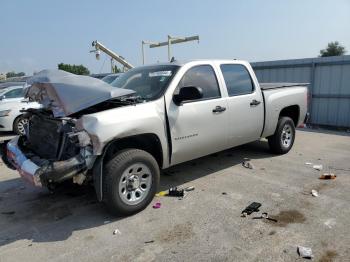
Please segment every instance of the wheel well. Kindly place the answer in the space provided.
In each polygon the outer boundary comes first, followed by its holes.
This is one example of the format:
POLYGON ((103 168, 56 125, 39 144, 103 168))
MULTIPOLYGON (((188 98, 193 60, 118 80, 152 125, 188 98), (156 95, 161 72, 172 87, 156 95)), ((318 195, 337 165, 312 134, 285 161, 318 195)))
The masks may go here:
POLYGON ((119 151, 128 148, 133 148, 143 150, 151 154, 156 160, 160 168, 162 167, 163 163, 163 156, 162 147, 159 138, 154 134, 143 134, 119 139, 117 139, 112 141, 108 146, 104 159, 106 162, 110 159, 119 151))
POLYGON ((291 105, 293 106, 289 106, 281 110, 279 117, 284 117, 282 116, 290 117, 293 121, 295 126, 297 126, 299 120, 300 110, 298 105, 291 105))

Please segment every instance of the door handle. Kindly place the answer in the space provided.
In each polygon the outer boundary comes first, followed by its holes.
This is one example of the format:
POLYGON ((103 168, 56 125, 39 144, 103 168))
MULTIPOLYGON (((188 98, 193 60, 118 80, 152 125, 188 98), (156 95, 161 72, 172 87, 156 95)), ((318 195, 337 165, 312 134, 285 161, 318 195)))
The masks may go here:
POLYGON ((217 106, 211 111, 214 113, 219 113, 224 111, 227 109, 225 107, 217 106))
POLYGON ((253 99, 255 100, 253 100, 250 102, 250 106, 256 106, 260 104, 262 102, 257 100, 253 99))

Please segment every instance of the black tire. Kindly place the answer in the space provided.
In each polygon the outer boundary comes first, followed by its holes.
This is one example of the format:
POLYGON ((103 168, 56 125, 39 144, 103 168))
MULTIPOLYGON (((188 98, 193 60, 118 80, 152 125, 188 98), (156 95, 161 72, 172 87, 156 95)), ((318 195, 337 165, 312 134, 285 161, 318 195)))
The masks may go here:
MULTIPOLYGON (((110 212, 116 215, 132 215, 142 210, 147 207, 154 197, 159 186, 160 172, 158 164, 152 155, 145 151, 137 149, 126 149, 117 153, 104 167, 103 186, 103 200, 110 212), (139 163, 147 167, 151 174, 148 181, 152 181, 147 193, 142 195, 143 199, 140 203, 134 204, 129 204, 125 203, 126 199, 123 199, 120 195, 120 183, 125 180, 124 178, 128 168, 139 163)), ((128 195, 130 191, 128 187, 125 187, 128 195)), ((140 181, 138 186, 144 186, 144 184, 142 185, 140 181)))
POLYGON ((24 129, 19 126, 19 125, 23 120, 27 120, 28 122, 28 119, 24 117, 22 116, 23 115, 19 116, 14 120, 13 125, 13 131, 18 135, 23 135, 25 134, 23 130, 24 129))
POLYGON ((270 149, 273 153, 280 154, 285 154, 289 152, 292 147, 294 143, 295 137, 295 127, 294 123, 292 119, 288 117, 281 117, 278 122, 275 133, 272 136, 268 137, 268 141, 270 149), (283 132, 284 128, 286 128, 289 127, 287 134, 283 132), (291 135, 290 139, 286 139, 286 135, 288 136, 289 133, 291 135), (289 141, 287 140, 291 141, 288 143, 282 141, 289 141))

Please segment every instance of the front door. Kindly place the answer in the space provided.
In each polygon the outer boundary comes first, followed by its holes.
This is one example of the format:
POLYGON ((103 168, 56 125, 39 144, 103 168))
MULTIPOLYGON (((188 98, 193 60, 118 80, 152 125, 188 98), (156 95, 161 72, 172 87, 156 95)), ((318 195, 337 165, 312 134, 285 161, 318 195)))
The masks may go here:
POLYGON ((191 68, 184 74, 175 92, 176 93, 180 87, 189 86, 193 86, 200 87, 203 92, 203 98, 195 101, 185 101, 180 107, 171 101, 167 108, 171 138, 172 146, 171 165, 177 164, 186 161, 223 150, 227 147, 227 136, 228 118, 226 98, 222 98, 216 75, 211 65, 199 65, 191 68))

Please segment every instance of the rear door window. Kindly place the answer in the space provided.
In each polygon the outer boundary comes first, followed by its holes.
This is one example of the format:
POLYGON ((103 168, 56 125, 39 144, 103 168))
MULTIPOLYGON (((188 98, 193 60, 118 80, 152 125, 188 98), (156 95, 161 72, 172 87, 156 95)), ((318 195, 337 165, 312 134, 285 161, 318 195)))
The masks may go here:
POLYGON ((19 98, 24 96, 24 89, 22 88, 17 88, 19 89, 14 89, 4 94, 6 98, 19 98))
POLYGON ((191 68, 185 73, 180 82, 177 89, 187 86, 191 86, 200 87, 203 92, 203 99, 209 99, 221 97, 218 82, 215 73, 213 69, 210 65, 202 65, 196 66, 191 68))
POLYGON ((246 66, 234 64, 222 64, 220 67, 225 81, 229 96, 233 96, 247 94, 252 93, 254 90, 254 86, 251 78, 249 73, 245 67, 246 66))

